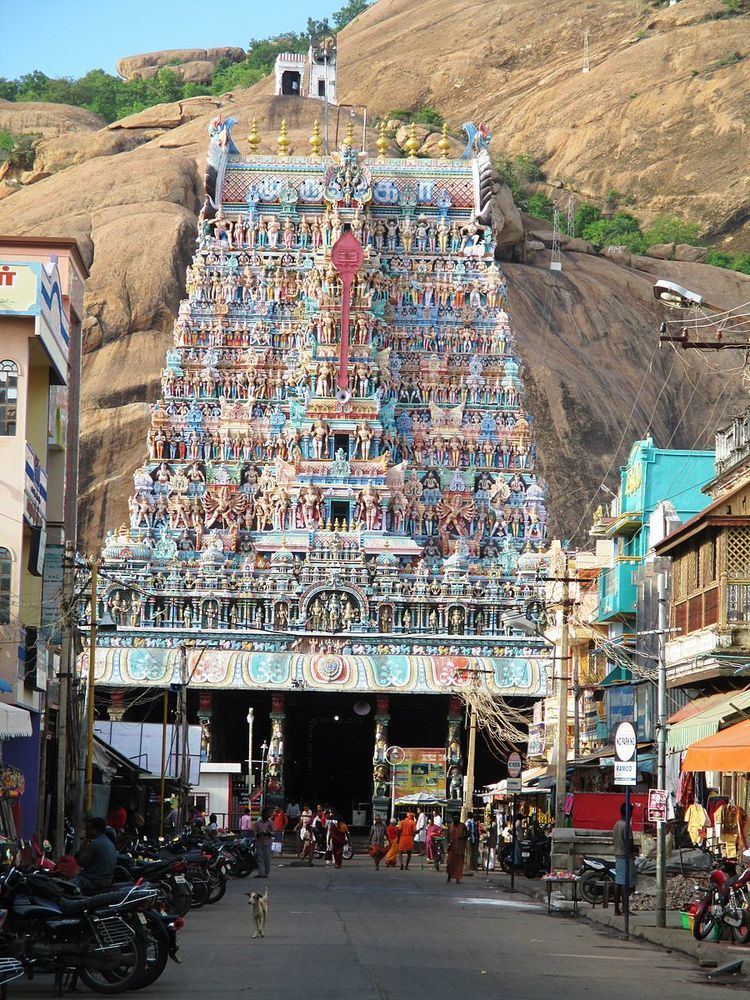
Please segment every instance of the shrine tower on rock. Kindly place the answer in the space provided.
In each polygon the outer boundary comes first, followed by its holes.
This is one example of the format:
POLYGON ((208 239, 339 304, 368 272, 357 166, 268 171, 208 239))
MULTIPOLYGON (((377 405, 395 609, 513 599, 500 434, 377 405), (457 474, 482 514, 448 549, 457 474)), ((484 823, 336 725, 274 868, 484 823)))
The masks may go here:
MULTIPOLYGON (((340 149, 325 157, 316 123, 307 156, 292 156, 283 123, 276 156, 241 156, 232 138, 233 119, 213 121, 197 244, 162 374, 162 396, 152 404, 146 459, 134 476, 130 523, 108 533, 104 548, 98 607, 109 610, 119 627, 98 639, 95 682, 110 689, 114 713, 129 690, 184 684, 198 693, 208 755, 230 722, 221 694, 270 697, 270 741, 264 774, 266 801, 282 801, 291 732, 290 699, 340 693, 371 703, 368 784, 359 794, 386 803, 390 771, 383 755, 394 699, 422 695, 444 695, 449 722, 437 739, 447 747, 445 795, 459 797, 464 763, 460 737, 460 686, 475 682, 506 698, 539 698, 547 692, 547 653, 541 639, 512 625, 538 599, 537 571, 545 544, 547 511, 543 484, 538 481, 532 417, 524 410, 524 388, 506 301, 506 281, 494 257, 491 171, 486 130, 469 127, 469 146, 460 159, 416 159, 414 137, 404 159, 387 158, 384 128, 374 158, 355 147, 351 127, 340 149)), ((298 773, 293 792, 312 796, 298 773)))

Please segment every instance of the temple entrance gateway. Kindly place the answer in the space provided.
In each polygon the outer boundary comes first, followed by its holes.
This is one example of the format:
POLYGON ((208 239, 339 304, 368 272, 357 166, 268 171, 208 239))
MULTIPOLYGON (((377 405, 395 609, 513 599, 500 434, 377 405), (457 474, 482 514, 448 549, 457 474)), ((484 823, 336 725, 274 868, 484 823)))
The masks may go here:
MULTIPOLYGON (((146 435, 143 464, 134 471, 128 522, 107 532, 95 600, 116 621, 116 632, 97 634, 96 689, 189 688, 213 707, 211 749, 237 744, 228 760, 247 760, 247 722, 235 719, 234 706, 258 705, 256 749, 267 741, 266 794, 271 806, 298 795, 335 799, 346 809, 373 789, 374 807, 388 809, 389 769, 372 748, 395 743, 449 748, 448 785, 459 797, 465 771, 460 690, 473 683, 502 698, 539 698, 547 695, 548 653, 543 637, 516 624, 543 595, 547 507, 506 298, 506 281, 495 259, 489 130, 468 124, 464 156, 449 160, 450 141, 440 140, 441 159, 409 157, 391 160, 385 133, 370 154, 358 150, 351 122, 339 149, 323 156, 320 123, 315 123, 304 165, 281 122, 277 157, 257 154, 257 129, 250 133, 250 158, 245 160, 230 135, 235 119, 211 121, 204 204, 195 249, 146 435), (352 719, 351 704, 367 698, 374 716, 352 719), (422 700, 436 720, 417 738, 422 700), (340 766, 329 766, 345 744, 340 766)), ((282 53, 275 82, 283 93, 299 92, 307 61, 301 54, 282 53)), ((89 595, 81 595, 80 619, 86 621, 89 595)))

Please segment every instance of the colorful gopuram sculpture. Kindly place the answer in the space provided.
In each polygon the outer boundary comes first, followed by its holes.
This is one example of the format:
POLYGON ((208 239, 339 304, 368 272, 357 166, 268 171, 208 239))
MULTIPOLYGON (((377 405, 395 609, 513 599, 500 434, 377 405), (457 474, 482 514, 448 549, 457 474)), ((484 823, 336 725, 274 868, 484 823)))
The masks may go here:
MULTIPOLYGON (((241 157, 232 139, 233 121, 214 120, 198 239, 162 375, 162 396, 152 405, 146 460, 135 474, 129 524, 107 535, 100 600, 119 623, 116 634, 101 637, 97 657, 97 683, 119 687, 179 683, 181 668, 199 688, 328 689, 392 693, 449 693, 473 676, 504 696, 543 696, 546 674, 542 640, 514 630, 507 617, 536 599, 538 554, 545 546, 547 510, 543 485, 538 481, 532 417, 524 410, 524 389, 491 228, 491 175, 486 133, 475 128, 463 159, 386 159, 382 130, 376 159, 355 148, 351 129, 339 151, 324 157, 316 126, 309 156, 290 156, 285 126, 278 140, 280 156, 241 157)), ((283 693, 274 708, 275 782, 282 781, 283 693)), ((458 788, 462 763, 454 718, 449 741, 452 789, 458 788)), ((374 782, 385 788, 388 768, 375 742, 374 782)))

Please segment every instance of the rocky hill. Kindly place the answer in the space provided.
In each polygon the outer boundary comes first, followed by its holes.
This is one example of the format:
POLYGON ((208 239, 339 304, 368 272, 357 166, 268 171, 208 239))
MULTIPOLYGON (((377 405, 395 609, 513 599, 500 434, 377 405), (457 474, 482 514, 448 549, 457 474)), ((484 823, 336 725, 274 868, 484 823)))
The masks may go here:
POLYGON ((219 61, 237 62, 245 58, 245 50, 239 47, 227 46, 217 48, 201 49, 170 49, 120 58, 116 65, 116 72, 125 80, 149 79, 155 77, 161 68, 168 68, 181 79, 188 82, 209 83, 219 61))
POLYGON ((682 0, 672 7, 632 0, 555 0, 542 6, 535 0, 379 0, 340 34, 339 94, 348 102, 367 105, 370 112, 384 114, 395 108, 434 107, 451 122, 486 120, 492 128, 495 146, 512 155, 535 157, 549 178, 585 198, 600 198, 612 188, 634 199, 634 211, 645 220, 664 213, 698 221, 716 239, 730 238, 730 244, 749 250, 750 177, 744 167, 750 151, 747 126, 750 101, 750 14, 724 17, 733 5, 723 0, 682 0), (584 34, 588 30, 590 71, 583 74, 584 34))
MULTIPOLYGON (((274 97, 270 80, 220 99, 198 98, 158 107, 94 132, 88 120, 65 135, 50 134, 39 151, 51 175, 29 186, 9 189, 0 204, 0 232, 76 236, 92 269, 88 286, 82 432, 82 526, 86 543, 93 551, 104 529, 125 519, 132 472, 143 459, 149 400, 156 398, 159 376, 193 245, 210 118, 219 110, 240 120, 234 132, 243 150, 250 121, 257 117, 262 152, 274 150, 281 119, 286 118, 294 151, 307 150, 312 124, 322 111, 318 102, 274 97)), ((524 262, 505 264, 545 472, 550 484, 556 531, 568 537, 581 524, 585 504, 624 457, 631 439, 651 429, 659 443, 688 447, 709 442, 715 423, 739 404, 736 384, 711 366, 742 363, 735 358, 710 360, 658 349, 659 310, 650 292, 655 273, 682 280, 726 307, 750 300, 750 278, 702 265, 628 257, 618 262, 584 253, 564 253, 562 274, 549 272, 549 253, 526 239, 506 187, 497 188, 496 217, 508 257, 512 244, 524 262)), ((494 145, 528 153, 523 134, 505 125, 496 86, 494 119, 480 78, 500 80, 488 47, 491 16, 506 21, 532 6, 524 0, 505 5, 494 0, 457 0, 449 6, 428 0, 382 0, 341 34, 342 100, 359 100, 367 85, 379 110, 434 103, 454 121, 490 116, 495 134, 494 145), (445 17, 427 24, 427 9, 435 16, 450 9, 458 25, 472 25, 473 58, 467 42, 463 61, 442 54, 445 17), (386 50, 378 48, 381 35, 410 48, 411 62, 403 55, 398 76, 386 50), (438 101, 438 83, 446 94, 455 86, 451 102, 438 101), (365 85, 348 68, 356 60, 365 85), (407 38, 406 8, 413 14, 407 38)), ((731 181, 741 168, 731 115, 726 114, 725 130, 735 144, 735 160, 718 153, 713 167, 704 160, 694 165, 695 206, 742 201, 731 181)), ((592 19, 606 9, 619 31, 635 20, 632 2, 604 0, 590 6, 592 19)), ((661 151, 666 162, 682 156, 685 133, 665 120, 661 151)), ((658 203, 676 209, 679 172, 670 164, 658 203)), ((708 0, 682 0, 678 7, 659 12, 658 19, 709 9, 708 0)), ((606 159, 590 92, 587 131, 606 159)), ((547 62, 551 73, 555 62, 553 38, 537 7, 537 29, 548 38, 547 62)), ((515 108, 530 100, 532 71, 526 68, 527 96, 516 90, 515 108)), ((596 182, 581 156, 581 186, 596 182)), ((524 127, 530 137, 547 133, 530 118, 524 127)), ((558 0, 554 7, 571 18, 572 2, 558 0)), ((603 133, 614 115, 602 100, 603 133)), ((519 37, 533 47, 532 20, 519 37)), ((698 114, 692 128, 714 126, 698 114)), ((602 184, 624 184, 602 173, 602 184)), ((644 137, 634 130, 633 150, 644 137)), ((539 68, 536 83, 542 88, 545 76, 539 68)), ((741 19, 731 18, 736 33, 741 19)))

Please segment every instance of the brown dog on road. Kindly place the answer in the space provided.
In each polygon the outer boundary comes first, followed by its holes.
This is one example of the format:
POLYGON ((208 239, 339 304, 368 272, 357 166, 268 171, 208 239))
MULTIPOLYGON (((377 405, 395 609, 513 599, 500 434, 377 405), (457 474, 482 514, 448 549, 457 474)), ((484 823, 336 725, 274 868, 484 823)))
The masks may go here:
POLYGON ((258 892, 247 893, 249 903, 251 910, 251 916, 253 927, 253 931, 252 938, 264 937, 268 911, 268 896, 266 888, 262 894, 258 892))

